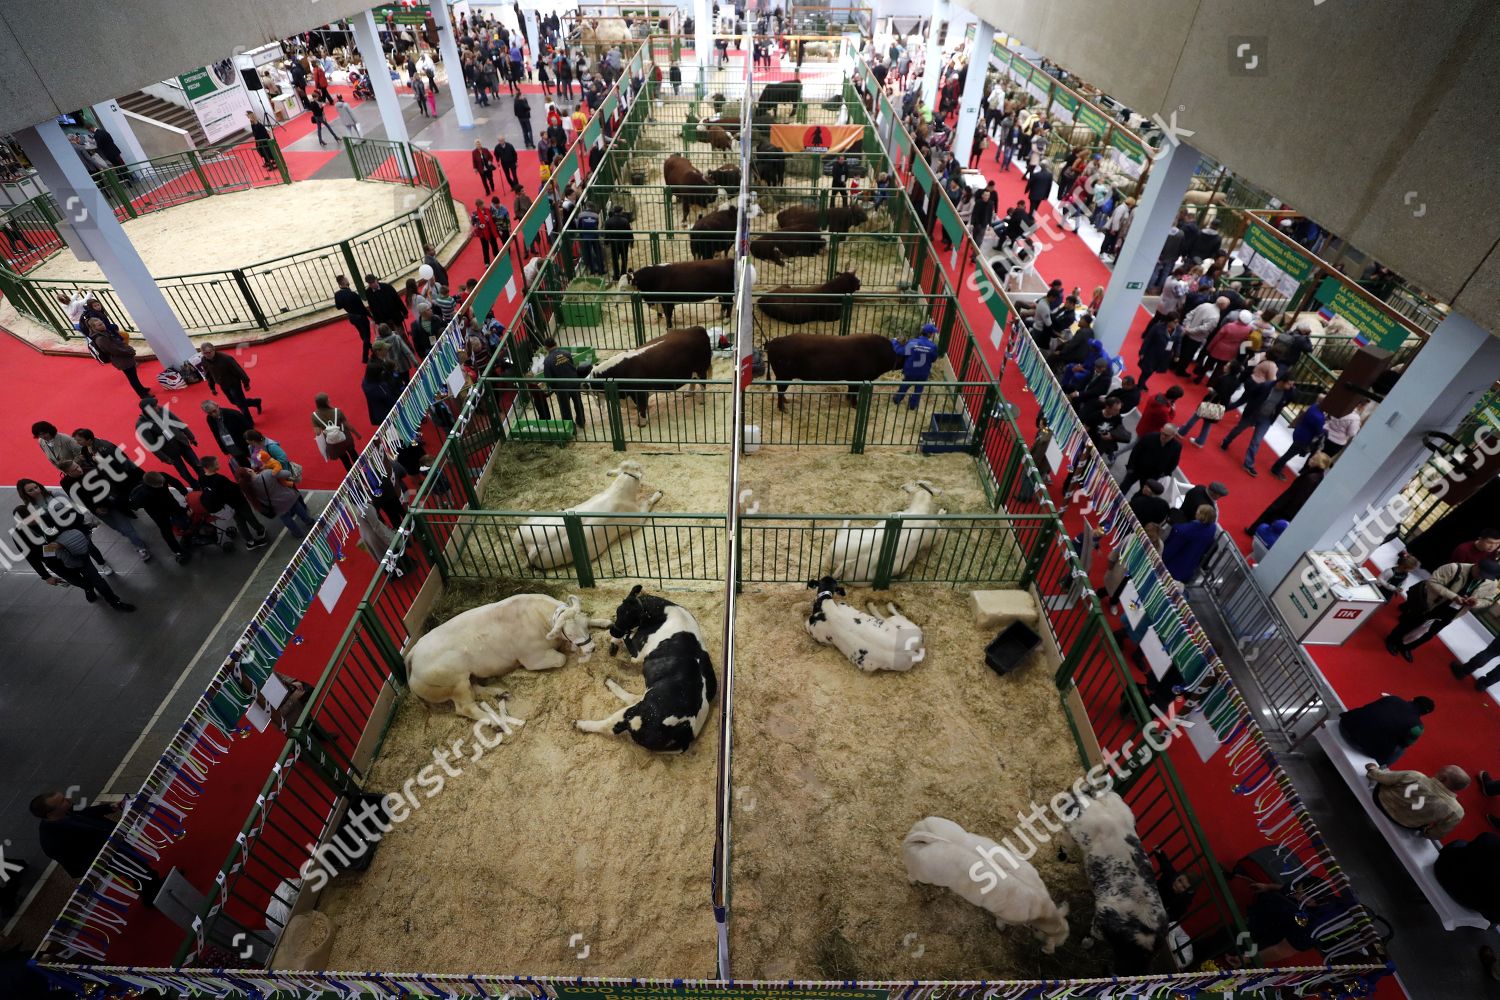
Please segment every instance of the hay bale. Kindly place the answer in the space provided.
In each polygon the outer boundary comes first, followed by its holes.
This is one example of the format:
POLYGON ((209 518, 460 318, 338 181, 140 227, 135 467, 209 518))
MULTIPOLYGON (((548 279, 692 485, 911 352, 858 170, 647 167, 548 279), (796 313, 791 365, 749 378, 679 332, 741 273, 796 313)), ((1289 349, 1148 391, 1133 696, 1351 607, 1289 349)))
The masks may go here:
POLYGON ((904 304, 894 308, 884 307, 878 321, 878 332, 887 337, 907 337, 915 335, 921 328, 931 318, 924 306, 915 304, 904 304))
POLYGON ((976 626, 983 630, 997 631, 1017 621, 1033 626, 1039 623, 1039 612, 1032 594, 1024 590, 984 590, 971 592, 971 600, 976 626))
POLYGON ((313 911, 299 914, 288 921, 271 966, 281 970, 323 970, 327 968, 333 944, 335 928, 331 919, 324 913, 313 911))

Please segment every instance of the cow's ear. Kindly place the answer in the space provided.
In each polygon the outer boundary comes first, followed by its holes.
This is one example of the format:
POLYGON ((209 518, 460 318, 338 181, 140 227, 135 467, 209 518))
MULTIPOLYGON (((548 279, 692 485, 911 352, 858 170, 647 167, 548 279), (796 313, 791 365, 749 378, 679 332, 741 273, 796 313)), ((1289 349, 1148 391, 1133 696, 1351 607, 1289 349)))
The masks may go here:
POLYGON ((628 596, 631 598, 636 598, 643 592, 643 585, 638 584, 633 587, 628 596))
POLYGON ((835 593, 841 596, 846 596, 846 590, 841 586, 836 586, 835 593))
POLYGON ((818 585, 818 581, 815 579, 809 579, 806 586, 810 589, 817 589, 818 585))

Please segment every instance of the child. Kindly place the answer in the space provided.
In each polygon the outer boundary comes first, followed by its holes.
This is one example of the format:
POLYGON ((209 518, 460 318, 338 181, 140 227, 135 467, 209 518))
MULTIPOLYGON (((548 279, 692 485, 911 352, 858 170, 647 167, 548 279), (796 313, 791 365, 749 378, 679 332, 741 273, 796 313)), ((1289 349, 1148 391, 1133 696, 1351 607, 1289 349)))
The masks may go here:
POLYGON ((1419 567, 1419 559, 1404 550, 1399 555, 1396 563, 1380 574, 1375 586, 1384 594, 1387 601, 1403 593, 1405 583, 1411 573, 1419 567))

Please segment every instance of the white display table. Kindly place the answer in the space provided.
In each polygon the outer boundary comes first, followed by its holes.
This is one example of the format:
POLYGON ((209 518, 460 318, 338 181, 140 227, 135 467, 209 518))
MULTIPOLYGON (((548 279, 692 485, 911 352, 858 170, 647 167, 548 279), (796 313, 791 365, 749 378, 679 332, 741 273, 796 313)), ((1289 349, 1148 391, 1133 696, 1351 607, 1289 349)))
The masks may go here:
POLYGON ((1339 552, 1309 552, 1302 557, 1272 595, 1273 604, 1286 622, 1295 638, 1305 644, 1341 645, 1384 604, 1383 596, 1357 565, 1339 552), (1310 567, 1323 578, 1324 588, 1309 587, 1302 579, 1310 567))

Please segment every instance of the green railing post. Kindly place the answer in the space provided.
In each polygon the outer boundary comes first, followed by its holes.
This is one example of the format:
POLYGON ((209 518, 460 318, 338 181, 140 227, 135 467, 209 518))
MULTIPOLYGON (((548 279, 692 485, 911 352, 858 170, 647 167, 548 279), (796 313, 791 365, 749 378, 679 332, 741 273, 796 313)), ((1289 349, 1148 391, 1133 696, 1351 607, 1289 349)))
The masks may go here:
POLYGON ((573 513, 563 513, 563 520, 575 571, 580 587, 591 588, 595 586, 595 582, 590 561, 584 532, 580 516, 573 513))
POLYGON ((1062 663, 1056 672, 1054 680, 1058 690, 1064 690, 1072 684, 1075 671, 1084 657, 1094 652, 1093 641, 1100 627, 1099 615, 1095 613, 1090 615, 1080 634, 1073 639, 1062 663))
POLYGON ((437 542, 425 518, 419 514, 414 514, 413 519, 416 536, 426 552, 429 558, 439 571, 445 583, 451 578, 451 570, 447 559, 437 542))
POLYGON ((852 454, 863 454, 865 447, 868 423, 873 395, 873 384, 867 381, 860 384, 857 396, 857 405, 851 450, 852 454))
POLYGON ((663 187, 665 227, 669 230, 674 228, 672 205, 672 192, 670 188, 663 187))
POLYGON ((621 410, 619 387, 616 381, 610 380, 605 383, 606 410, 608 418, 612 447, 614 451, 626 451, 626 446, 623 418, 621 410))
POLYGON ((352 288, 361 289, 364 285, 363 277, 349 241, 345 240, 338 244, 349 271, 349 277, 352 288))
POLYGON ((632 319, 637 347, 644 346, 646 341, 644 328, 645 324, 644 308, 641 296, 636 295, 631 298, 632 319))
POLYGON ((837 273, 837 261, 839 248, 843 238, 843 234, 837 233, 829 233, 829 249, 825 281, 832 281, 837 273))
POLYGON ((415 169, 408 145, 404 143, 396 143, 397 158, 403 175, 402 180, 409 186, 416 186, 417 181, 415 169))
MULTIPOLYGON (((403 689, 409 687, 405 662, 400 650, 379 619, 367 602, 361 602, 355 616, 363 621, 365 628, 390 669, 392 677, 403 689)), ((385 554, 381 553, 376 556, 377 560, 385 554)))
POLYGON ((484 394, 485 398, 485 403, 497 442, 505 440, 504 417, 500 409, 496 392, 492 387, 487 386, 484 394))
MULTIPOLYGON (((253 293, 251 286, 242 269, 235 269, 230 272, 246 305, 258 326, 263 330, 269 329, 269 323, 253 293)), ((358 279, 351 277, 351 282, 358 279)))
POLYGON ((839 335, 847 337, 850 333, 854 300, 852 294, 844 294, 842 298, 839 335))
POLYGON ((885 518, 884 533, 880 550, 872 579, 872 588, 876 590, 885 590, 889 588, 894 570, 895 555, 900 541, 903 518, 898 515, 885 518))
POLYGON ((1044 560, 1057 533, 1058 523, 1055 517, 1046 520, 1039 534, 1035 550, 1027 559, 1027 564, 1021 583, 1021 589, 1027 589, 1033 584, 1044 560))
POLYGON ((132 219, 137 218, 138 214, 130 198, 120 183, 117 169, 113 168, 104 172, 107 186, 119 205, 124 209, 128 217, 132 219))
POLYGON ((283 184, 290 185, 292 181, 288 167, 278 140, 273 135, 270 141, 270 148, 283 184))
POLYGON ((650 243, 651 263, 658 266, 661 262, 659 235, 656 231, 651 231, 649 238, 650 243))
POLYGON ((201 160, 196 150, 187 150, 186 156, 206 195, 210 195, 214 193, 206 173, 203 168, 201 160))
POLYGON ((352 136, 345 135, 341 141, 350 163, 352 173, 356 180, 363 180, 355 153, 354 140, 352 136))

